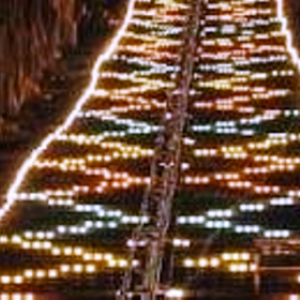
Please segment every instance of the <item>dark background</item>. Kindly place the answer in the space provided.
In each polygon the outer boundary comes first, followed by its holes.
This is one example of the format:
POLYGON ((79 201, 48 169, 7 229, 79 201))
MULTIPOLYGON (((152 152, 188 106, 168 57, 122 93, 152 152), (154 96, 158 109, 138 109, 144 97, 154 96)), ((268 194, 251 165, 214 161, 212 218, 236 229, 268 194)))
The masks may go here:
POLYGON ((297 48, 300 49, 300 0, 283 0, 284 2, 284 6, 286 14, 288 18, 288 25, 292 32, 294 37, 294 43, 297 48))

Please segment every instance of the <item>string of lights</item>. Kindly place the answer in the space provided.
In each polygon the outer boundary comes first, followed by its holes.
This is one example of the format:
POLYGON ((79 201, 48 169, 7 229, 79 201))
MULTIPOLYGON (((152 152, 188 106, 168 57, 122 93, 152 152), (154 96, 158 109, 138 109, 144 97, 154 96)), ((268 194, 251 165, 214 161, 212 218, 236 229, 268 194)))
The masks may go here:
MULTIPOLYGON (((300 169, 300 158, 297 148, 300 142, 298 97, 296 83, 300 65, 283 12, 283 0, 266 0, 220 1, 206 0, 201 24, 192 89, 190 90, 189 121, 184 131, 180 182, 176 201, 180 211, 176 219, 177 232, 172 242, 176 266, 193 269, 223 270, 234 273, 254 273, 257 268, 254 258, 254 249, 242 249, 245 236, 254 243, 256 239, 288 241, 299 236, 299 230, 287 223, 282 226, 269 216, 274 212, 300 206, 300 192, 297 181, 300 169), (231 247, 217 253, 201 254, 205 240, 213 235, 234 236, 242 243, 235 252, 231 247)), ((20 285, 40 280, 67 278, 73 274, 84 276, 100 273, 106 269, 123 269, 129 266, 123 250, 134 246, 129 234, 133 227, 148 220, 138 214, 143 191, 150 182, 150 167, 155 139, 161 129, 161 117, 164 111, 167 92, 175 87, 175 76, 179 69, 176 63, 182 43, 181 39, 187 7, 182 1, 158 0, 153 4, 150 0, 130 0, 123 24, 106 51, 94 63, 90 83, 63 124, 43 140, 21 167, 7 194, 7 201, 0 210, 0 223, 20 208, 22 220, 30 218, 28 211, 43 210, 47 212, 40 224, 33 220, 21 228, 14 228, 14 224, 5 225, 0 231, 0 245, 6 249, 17 249, 22 253, 33 253, 45 259, 45 267, 35 266, 12 272, 0 271, 0 286, 20 285), (115 242, 117 253, 111 250, 102 233, 120 233, 115 242), (84 238, 99 233, 99 246, 89 245, 84 238), (57 222, 50 222, 53 212, 57 214, 57 222), (79 245, 74 245, 74 236, 79 245), (7 225, 10 233, 5 231, 7 225)), ((295 223, 291 215, 290 222, 295 223)))

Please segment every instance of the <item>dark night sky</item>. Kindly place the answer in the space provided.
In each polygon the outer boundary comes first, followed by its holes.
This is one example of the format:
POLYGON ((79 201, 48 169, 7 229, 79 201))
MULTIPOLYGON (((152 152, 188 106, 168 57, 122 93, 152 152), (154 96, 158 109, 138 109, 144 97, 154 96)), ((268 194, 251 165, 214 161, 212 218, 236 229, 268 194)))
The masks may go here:
POLYGON ((286 13, 289 18, 288 19, 289 28, 290 28, 295 38, 294 39, 294 43, 300 50, 300 0, 284 0, 286 13))

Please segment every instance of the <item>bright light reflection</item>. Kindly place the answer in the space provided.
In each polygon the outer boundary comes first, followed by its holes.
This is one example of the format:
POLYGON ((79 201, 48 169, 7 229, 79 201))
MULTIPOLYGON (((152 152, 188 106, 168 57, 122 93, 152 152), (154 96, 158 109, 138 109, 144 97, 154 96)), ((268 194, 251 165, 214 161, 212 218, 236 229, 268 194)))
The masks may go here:
POLYGON ((166 297, 169 298, 182 298, 184 295, 183 290, 177 289, 171 289, 166 292, 166 297))

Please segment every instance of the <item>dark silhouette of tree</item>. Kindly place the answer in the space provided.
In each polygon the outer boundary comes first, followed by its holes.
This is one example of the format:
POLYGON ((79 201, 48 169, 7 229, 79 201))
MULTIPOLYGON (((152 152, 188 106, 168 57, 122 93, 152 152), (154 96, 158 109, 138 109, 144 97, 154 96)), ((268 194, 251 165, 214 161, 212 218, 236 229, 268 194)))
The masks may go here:
POLYGON ((39 83, 45 70, 52 70, 55 65, 55 61, 65 50, 77 46, 78 40, 83 39, 79 35, 84 35, 82 28, 86 31, 90 32, 94 32, 101 29, 101 22, 103 15, 103 1, 96 0, 6 0, 0 0, 0 130, 6 120, 13 118, 17 116, 24 101, 32 96, 40 93, 39 83))

